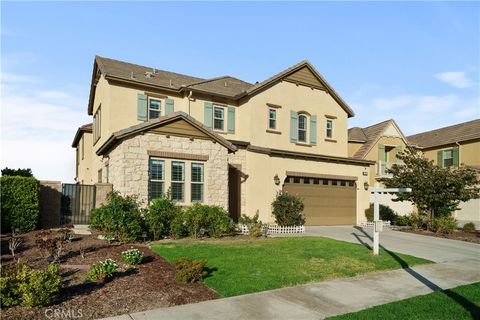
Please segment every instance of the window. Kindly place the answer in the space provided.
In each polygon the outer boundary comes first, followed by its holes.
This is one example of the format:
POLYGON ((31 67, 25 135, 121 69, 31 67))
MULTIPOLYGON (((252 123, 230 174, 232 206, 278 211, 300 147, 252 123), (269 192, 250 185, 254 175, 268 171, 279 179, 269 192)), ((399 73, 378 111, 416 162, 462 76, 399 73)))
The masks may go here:
POLYGON ((307 142, 307 116, 303 115, 299 115, 298 120, 298 141, 301 142, 307 142))
POLYGON ((276 109, 272 108, 270 108, 268 109, 269 115, 269 119, 268 128, 274 130, 275 130, 277 126, 276 125, 276 109))
POLYGON ((443 150, 443 167, 448 167, 453 165, 453 150, 451 149, 447 150, 443 150))
POLYGON ((319 185, 320 181, 320 179, 314 178, 313 181, 314 184, 319 185))
POLYGON ((311 179, 307 178, 302 179, 304 180, 304 184, 310 184, 310 180, 311 179))
POLYGON ((149 114, 148 112, 149 119, 155 119, 160 117, 161 111, 161 100, 155 99, 149 99, 149 114))
POLYGON ((155 159, 150 158, 149 161, 149 197, 148 195, 149 201, 163 196, 164 192, 165 166, 163 160, 155 159))
POLYGON ((109 179, 110 173, 109 166, 108 164, 105 168, 106 174, 106 183, 109 183, 109 179))
POLYGON ((204 186, 204 164, 198 163, 192 163, 191 166, 191 202, 203 202, 204 186))
POLYGON ((95 143, 100 139, 101 135, 101 105, 100 105, 97 110, 94 116, 93 121, 93 131, 94 143, 95 143))
POLYGON ((342 186, 346 186, 346 184, 347 182, 343 180, 341 181, 340 182, 341 187, 342 186))
POLYGON ((321 180, 323 181, 322 184, 324 185, 328 185, 328 180, 321 180))
POLYGON ((184 202, 184 192, 185 170, 185 163, 177 161, 172 161, 171 170, 171 194, 172 200, 175 200, 179 202, 184 202))
POLYGON ((332 186, 337 186, 337 180, 332 180, 332 186))
POLYGON ((328 138, 332 138, 333 136, 333 121, 331 120, 327 120, 326 127, 326 137, 328 138))
POLYGON ((214 129, 217 130, 224 130, 224 108, 215 106, 214 109, 214 115, 213 113, 214 121, 214 129))
POLYGON ((102 183, 102 169, 99 169, 97 173, 97 181, 98 183, 102 183))
POLYGON ((300 183, 300 178, 298 177, 294 177, 293 179, 293 183, 300 183))

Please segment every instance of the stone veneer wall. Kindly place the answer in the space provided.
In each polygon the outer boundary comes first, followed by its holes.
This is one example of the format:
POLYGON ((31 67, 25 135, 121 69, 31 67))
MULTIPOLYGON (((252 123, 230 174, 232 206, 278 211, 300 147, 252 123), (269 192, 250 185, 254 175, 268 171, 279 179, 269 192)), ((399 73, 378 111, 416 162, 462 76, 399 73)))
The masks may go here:
POLYGON ((228 211, 228 151, 224 146, 209 140, 193 139, 174 136, 168 136, 152 133, 145 133, 124 140, 109 153, 109 183, 113 183, 113 189, 125 194, 135 194, 139 195, 140 200, 147 202, 148 198, 148 162, 149 158, 148 151, 159 151, 174 152, 201 155, 206 155, 210 158, 205 162, 205 191, 204 195, 205 203, 209 204, 218 205, 228 211))

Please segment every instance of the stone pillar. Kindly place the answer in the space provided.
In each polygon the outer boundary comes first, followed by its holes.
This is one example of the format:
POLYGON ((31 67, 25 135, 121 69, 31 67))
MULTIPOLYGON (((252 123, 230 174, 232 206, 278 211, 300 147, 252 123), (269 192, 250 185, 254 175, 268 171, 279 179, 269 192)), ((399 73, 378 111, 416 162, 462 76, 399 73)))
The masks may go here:
POLYGON ((40 226, 42 229, 51 228, 55 228, 60 226, 61 197, 62 193, 62 185, 60 181, 40 181, 40 226))
POLYGON ((97 183, 95 184, 96 188, 95 203, 95 208, 97 208, 104 204, 109 193, 113 192, 113 185, 109 183, 97 183))

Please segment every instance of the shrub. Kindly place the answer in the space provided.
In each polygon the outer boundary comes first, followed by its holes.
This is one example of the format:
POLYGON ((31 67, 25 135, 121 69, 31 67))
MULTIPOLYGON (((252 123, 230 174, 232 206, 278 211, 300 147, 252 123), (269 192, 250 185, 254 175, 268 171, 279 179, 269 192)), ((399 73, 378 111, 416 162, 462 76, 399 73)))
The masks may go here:
MULTIPOLYGON (((385 205, 380 204, 379 207, 379 212, 380 220, 389 221, 391 221, 391 223, 395 223, 395 222, 398 217, 394 210, 389 207, 385 205)), ((365 210, 365 215, 368 221, 373 221, 374 209, 374 204, 370 204, 369 208, 365 210)))
POLYGON ((138 265, 142 262, 144 255, 140 250, 132 248, 132 249, 127 250, 122 252, 121 255, 122 260, 125 264, 132 265, 138 265))
POLYGON ((279 192, 276 197, 272 204, 272 210, 277 224, 281 226, 296 226, 305 224, 305 219, 303 215, 304 205, 302 199, 298 197, 288 193, 284 192, 279 192))
POLYGON ((98 280, 103 281, 107 281, 112 279, 115 271, 119 268, 118 267, 117 263, 113 260, 111 259, 107 259, 103 261, 100 261, 92 265, 87 275, 87 279, 94 281, 98 280))
POLYGON ((171 222, 170 227, 170 233, 173 238, 181 237, 186 236, 189 234, 185 221, 186 221, 185 216, 185 211, 181 210, 180 209, 178 213, 171 222))
POLYGON ((175 281, 181 283, 191 283, 204 280, 202 279, 208 274, 204 269, 207 263, 207 260, 193 260, 186 257, 183 257, 173 263, 176 270, 175 281))
POLYGON ((149 208, 145 212, 144 219, 145 217, 145 223, 149 231, 153 236, 153 240, 157 240, 161 237, 171 235, 171 229, 172 222, 180 213, 181 209, 175 205, 174 201, 167 197, 164 197, 153 200, 149 208))
POLYGON ((120 241, 125 242, 136 240, 139 235, 142 231, 142 219, 138 201, 136 196, 123 196, 118 192, 114 191, 108 195, 106 204, 92 210, 90 218, 90 226, 95 229, 107 232, 107 233, 120 241))
POLYGON ((476 228, 475 230, 475 224, 473 222, 470 222, 465 224, 464 225, 462 229, 464 232, 475 232, 476 228))
POLYGON ((442 234, 451 234, 455 231, 457 227, 457 223, 455 219, 453 217, 447 216, 443 216, 435 218, 434 219, 432 225, 435 232, 442 234))
POLYGON ((0 177, 1 219, 1 227, 2 232, 10 231, 12 229, 18 229, 22 232, 28 232, 33 230, 37 227, 39 220, 39 183, 34 177, 6 176, 0 177))
POLYGON ((239 223, 247 226, 249 231, 249 235, 253 237, 258 237, 262 236, 262 223, 259 219, 259 215, 258 210, 255 215, 251 218, 244 214, 240 217, 239 222, 239 223))
POLYGON ((33 177, 33 174, 30 168, 20 169, 22 168, 16 169, 12 169, 7 167, 1 170, 1 175, 4 176, 14 176, 29 177, 33 177))
POLYGON ((2 273, 0 289, 1 293, 1 305, 7 307, 17 305, 32 307, 37 306, 44 306, 49 304, 58 292, 62 281, 58 271, 58 266, 54 264, 50 264, 46 270, 39 270, 33 269, 23 264, 18 264, 15 268, 4 273, 2 268, 2 273))
POLYGON ((226 233, 231 232, 234 226, 230 223, 230 219, 226 211, 222 208, 218 206, 195 203, 195 204, 185 210, 183 217, 183 223, 189 235, 195 238, 204 230, 212 237, 220 237, 226 233))

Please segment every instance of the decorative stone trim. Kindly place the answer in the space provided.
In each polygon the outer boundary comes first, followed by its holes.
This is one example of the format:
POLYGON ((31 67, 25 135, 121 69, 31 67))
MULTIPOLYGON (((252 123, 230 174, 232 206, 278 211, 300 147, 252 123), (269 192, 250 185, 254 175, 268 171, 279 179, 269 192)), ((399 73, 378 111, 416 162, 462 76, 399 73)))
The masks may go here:
POLYGON ((187 160, 204 161, 208 161, 210 156, 206 155, 190 154, 186 153, 168 152, 164 151, 160 151, 148 150, 147 153, 150 156, 163 158, 178 159, 187 160))

